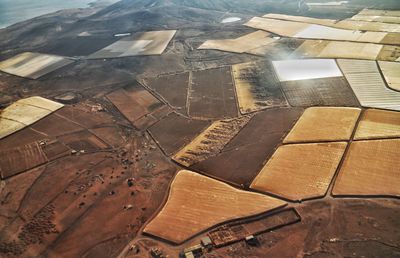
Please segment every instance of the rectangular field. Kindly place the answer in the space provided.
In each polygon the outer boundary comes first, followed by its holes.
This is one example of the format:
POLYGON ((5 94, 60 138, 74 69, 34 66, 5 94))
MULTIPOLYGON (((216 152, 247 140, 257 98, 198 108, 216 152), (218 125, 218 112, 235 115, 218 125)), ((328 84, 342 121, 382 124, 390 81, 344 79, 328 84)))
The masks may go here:
POLYGON ((299 215, 295 209, 292 208, 259 218, 252 219, 248 221, 242 222, 238 222, 230 223, 227 225, 222 226, 208 233, 209 236, 216 248, 226 246, 245 239, 248 236, 261 234, 265 232, 275 230, 279 228, 299 222, 301 219, 299 215))
POLYGON ((332 78, 328 78, 282 82, 281 86, 290 105, 298 107, 319 106, 352 106, 356 107, 359 106, 358 102, 355 96, 344 77, 336 77, 332 78))
POLYGON ((32 79, 36 79, 69 64, 75 62, 71 59, 69 59, 64 57, 52 55, 28 52, 23 53, 18 55, 4 61, 0 62, 0 71, 1 71, 18 76, 32 79))
POLYGON ((178 112, 182 114, 187 115, 187 98, 189 82, 189 72, 184 73, 169 75, 163 75, 158 77, 152 78, 147 78, 143 79, 143 83, 150 88, 155 91, 173 107, 177 109, 177 113, 178 112))
POLYGON ((232 70, 240 111, 243 114, 269 108, 287 106, 287 102, 282 92, 278 79, 270 62, 252 62, 248 63, 237 64, 232 66, 232 70))
POLYGON ((113 92, 107 95, 107 97, 118 109, 133 125, 141 118, 148 114, 152 113, 161 108, 164 104, 146 90, 138 83, 128 86, 122 89, 113 92))
POLYGON ((189 116, 197 118, 207 118, 218 119, 236 117, 238 113, 235 97, 234 89, 230 67, 222 67, 213 69, 197 71, 192 72, 191 83, 189 93, 189 116))
POLYGON ((100 50, 89 56, 90 59, 109 58, 124 57, 129 56, 152 55, 161 55, 164 51, 171 40, 174 36, 176 32, 175 30, 167 30, 165 31, 154 31, 138 33, 130 37, 120 39, 120 40, 100 50))

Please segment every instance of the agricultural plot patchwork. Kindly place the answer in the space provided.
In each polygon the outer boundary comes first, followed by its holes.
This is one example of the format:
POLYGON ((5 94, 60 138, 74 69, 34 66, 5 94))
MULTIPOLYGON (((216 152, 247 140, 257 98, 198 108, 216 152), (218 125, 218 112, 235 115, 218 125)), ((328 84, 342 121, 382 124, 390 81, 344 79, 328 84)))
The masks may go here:
MULTIPOLYGON (((180 248, 187 257, 199 256, 196 252, 215 257, 251 256, 292 257, 308 254, 340 253, 344 256, 365 254, 365 246, 383 256, 392 257, 397 251, 398 199, 400 195, 400 97, 399 84, 400 44, 399 11, 364 10, 354 16, 341 20, 274 14, 251 18, 241 29, 227 23, 224 31, 214 31, 218 39, 204 40, 210 35, 191 27, 182 30, 164 55, 160 57, 175 36, 176 30, 153 31, 112 36, 98 32, 81 32, 79 37, 65 42, 58 41, 44 47, 49 53, 90 56, 70 58, 26 52, 0 63, 0 71, 34 80, 75 61, 78 70, 92 63, 114 66, 116 72, 125 75, 116 83, 108 81, 98 89, 90 84, 78 94, 62 92, 75 101, 64 105, 41 97, 32 97, 19 100, 0 111, 0 232, 0 256, 114 257, 120 254, 124 257, 162 256, 160 252, 176 258, 180 248), (70 42, 78 42, 73 49, 64 47, 70 42), (201 239, 201 245, 185 248, 201 239), (179 61, 169 67, 170 58, 179 61), (149 63, 150 69, 140 69, 149 63)), ((41 91, 41 81, 31 81, 13 93, 18 97, 41 91)), ((3 75, 15 85, 29 80, 3 75)), ((62 71, 53 82, 62 82, 69 72, 62 71)), ((49 89, 44 95, 65 101, 49 89)), ((174 23, 160 26, 164 28, 176 27, 174 23)), ((82 19, 82 24, 95 21, 82 19)), ((343 4, 325 3, 324 6, 343 4)), ((0 88, 8 86, 0 82, 0 88)))

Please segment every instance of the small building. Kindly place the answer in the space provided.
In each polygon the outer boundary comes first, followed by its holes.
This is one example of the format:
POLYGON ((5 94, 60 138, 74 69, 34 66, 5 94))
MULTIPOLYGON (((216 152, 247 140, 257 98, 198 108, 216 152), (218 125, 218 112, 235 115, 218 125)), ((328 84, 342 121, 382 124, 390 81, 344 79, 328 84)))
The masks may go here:
POLYGON ((152 248, 154 249, 151 249, 150 254, 152 258, 165 258, 164 254, 163 253, 160 249, 156 248, 152 248))
POLYGON ((257 238, 253 235, 250 235, 245 237, 245 241, 248 245, 253 246, 258 246, 259 244, 259 242, 257 238))
POLYGON ((181 257, 186 258, 191 258, 200 257, 203 253, 203 246, 199 244, 191 247, 185 248, 181 254, 181 257))
POLYGON ((201 245, 206 248, 210 248, 212 245, 212 241, 210 237, 206 236, 207 237, 203 237, 201 240, 201 245))
POLYGON ((183 254, 183 258, 195 258, 195 257, 192 252, 188 252, 183 254))

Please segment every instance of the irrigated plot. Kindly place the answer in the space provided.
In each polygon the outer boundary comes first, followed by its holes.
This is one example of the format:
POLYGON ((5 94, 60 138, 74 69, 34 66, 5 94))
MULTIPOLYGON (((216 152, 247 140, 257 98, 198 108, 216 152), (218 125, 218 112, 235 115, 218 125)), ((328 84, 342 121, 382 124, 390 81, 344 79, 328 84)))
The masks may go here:
POLYGON ((299 107, 320 106, 344 106, 357 107, 359 104, 355 96, 344 77, 336 77, 330 78, 304 80, 282 82, 281 86, 290 105, 299 107))
POLYGON ((280 84, 277 78, 270 62, 251 62, 247 63, 237 64, 232 66, 232 70, 240 112, 244 114, 268 108, 286 106, 288 105, 280 87, 280 84))
POLYGON ((274 67, 278 77, 281 82, 292 81, 305 80, 325 78, 330 78, 339 77, 343 76, 339 68, 336 63, 334 59, 300 59, 296 60, 289 60, 273 61, 272 63, 274 67))
POLYGON ((59 103, 43 98, 38 97, 29 97, 31 98, 22 99, 14 103, 3 110, 0 114, 0 139, 5 137, 30 125, 36 122, 50 114, 55 111, 63 107, 63 105, 59 103))
MULTIPOLYGON (((282 36, 289 37, 309 39, 320 39, 342 41, 364 42, 369 43, 381 43, 385 42, 384 38, 390 33, 384 32, 378 32, 353 30, 341 29, 328 26, 312 24, 301 22, 289 21, 266 18, 255 17, 245 24, 246 26, 271 32, 282 36)), ((391 44, 400 45, 400 39, 396 38, 391 44)))
POLYGON ((361 111, 361 109, 357 108, 322 107, 311 107, 306 110, 291 131, 284 140, 284 143, 310 142, 331 141, 349 141, 361 111))
POLYGON ((216 119, 221 118, 229 118, 238 116, 234 90, 230 67, 222 67, 208 70, 204 70, 192 72, 192 79, 189 88, 189 115, 198 118, 212 118, 216 119))
POLYGON ((356 140, 376 139, 400 137, 400 112, 380 110, 374 109, 368 109, 364 111, 364 112, 358 125, 354 138, 356 140))
POLYGON ((300 22, 312 24, 323 25, 332 27, 340 29, 355 30, 367 31, 388 32, 400 32, 400 27, 396 24, 376 22, 351 20, 351 19, 342 20, 320 19, 308 17, 287 15, 281 14, 275 14, 271 13, 263 16, 265 18, 279 19, 284 20, 300 22))
POLYGON ((400 11, 396 10, 391 10, 373 9, 368 9, 366 8, 362 10, 358 13, 358 15, 371 16, 387 16, 400 17, 400 11))
POLYGON ((174 155, 173 160, 187 167, 200 162, 218 154, 225 146, 227 144, 231 141, 248 122, 250 120, 250 116, 244 116, 242 117, 233 119, 217 121, 213 123, 197 137, 187 145, 174 155))
POLYGON ((144 84, 156 92, 169 103, 172 107, 176 108, 177 112, 181 113, 185 115, 187 114, 186 105, 187 107, 187 98, 189 82, 189 72, 184 73, 171 75, 165 75, 153 78, 147 78, 143 79, 144 84))
POLYGON ((358 141, 352 142, 343 164, 337 178, 333 189, 332 194, 336 196, 387 196, 400 197, 400 161, 399 157, 400 153, 400 139, 390 139, 386 140, 358 141))
POLYGON ((395 61, 400 55, 394 54, 395 50, 390 47, 397 48, 394 46, 386 46, 378 44, 367 43, 349 42, 344 42, 324 40, 307 40, 291 54, 296 58, 302 57, 307 58, 343 58, 356 59, 377 60, 375 59, 384 60, 395 61), (387 53, 384 58, 379 56, 382 56, 382 52, 387 53), (387 47, 391 48, 389 49, 383 50, 387 47))
POLYGON ((234 39, 212 40, 208 40, 201 45, 198 49, 211 49, 224 51, 238 53, 244 53, 254 49, 262 47, 272 43, 277 40, 271 37, 270 38, 270 33, 263 31, 256 31, 238 38, 234 39))
POLYGON ((350 19, 354 20, 359 21, 380 22, 398 24, 400 23, 400 18, 399 11, 381 10, 368 9, 364 9, 350 19))
POLYGON ((90 59, 107 58, 111 58, 131 56, 150 55, 161 55, 166 48, 168 44, 174 36, 176 32, 175 30, 168 30, 164 31, 155 31, 139 33, 136 34, 131 37, 122 38, 122 39, 104 48, 89 56, 90 59))
POLYGON ((183 170, 177 174, 171 185, 168 199, 163 208, 152 221, 145 226, 144 232, 177 244, 181 243, 193 236, 209 228, 221 223, 235 219, 256 215, 276 209, 285 205, 286 203, 277 199, 256 193, 239 190, 219 181, 206 177, 190 171, 183 170))
POLYGON ((118 109, 132 124, 136 126, 138 120, 147 115, 156 111, 161 108, 164 104, 137 83, 124 88, 113 92, 107 95, 107 97, 118 109))
POLYGON ((149 128, 151 134, 161 147, 167 155, 171 155, 183 147, 187 144, 194 138, 202 132, 210 123, 209 121, 189 119, 183 116, 179 115, 175 113, 171 113, 171 114, 161 120, 149 128))
POLYGON ((298 201, 322 197, 325 195, 346 148, 347 142, 336 142, 334 143, 320 143, 304 144, 284 145, 278 148, 277 150, 257 176, 252 183, 250 187, 256 190, 273 194, 294 201, 298 201))
POLYGON ((246 23, 244 25, 252 28, 259 29, 274 33, 282 36, 289 37, 293 37, 299 32, 307 28, 309 25, 304 23, 296 22, 290 22, 279 20, 264 18, 258 17, 254 17, 246 23))
POLYGON ((212 176, 235 184, 248 186, 260 170, 265 162, 273 153, 277 145, 281 143, 282 139, 301 115, 304 110, 297 108, 283 108, 279 109, 272 109, 260 112, 254 115, 248 123, 225 147, 219 155, 209 158, 190 167, 212 176))
POLYGON ((377 65, 375 61, 355 60, 339 59, 338 63, 350 85, 362 106, 367 107, 379 108, 400 111, 400 92, 394 91, 386 87, 385 83, 381 75, 377 65))
POLYGON ((32 79, 36 79, 69 64, 75 62, 71 59, 59 56, 27 52, 23 53, 18 55, 4 61, 0 62, 0 71, 1 71, 18 76, 32 79))
POLYGON ((400 62, 395 62, 379 61, 378 64, 380 68, 388 86, 390 88, 397 91, 400 91, 400 62))

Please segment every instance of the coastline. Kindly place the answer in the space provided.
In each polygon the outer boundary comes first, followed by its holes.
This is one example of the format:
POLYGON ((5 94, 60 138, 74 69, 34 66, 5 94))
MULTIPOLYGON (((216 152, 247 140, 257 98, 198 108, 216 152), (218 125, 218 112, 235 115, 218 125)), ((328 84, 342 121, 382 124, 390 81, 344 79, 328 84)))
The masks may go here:
POLYGON ((60 1, 50 0, 31 1, 21 0, 17 2, 9 0, 0 0, 0 30, 4 29, 16 24, 45 15, 53 13, 64 10, 74 9, 95 8, 105 7, 114 3, 119 0, 75 0, 66 2, 59 0, 60 1))

